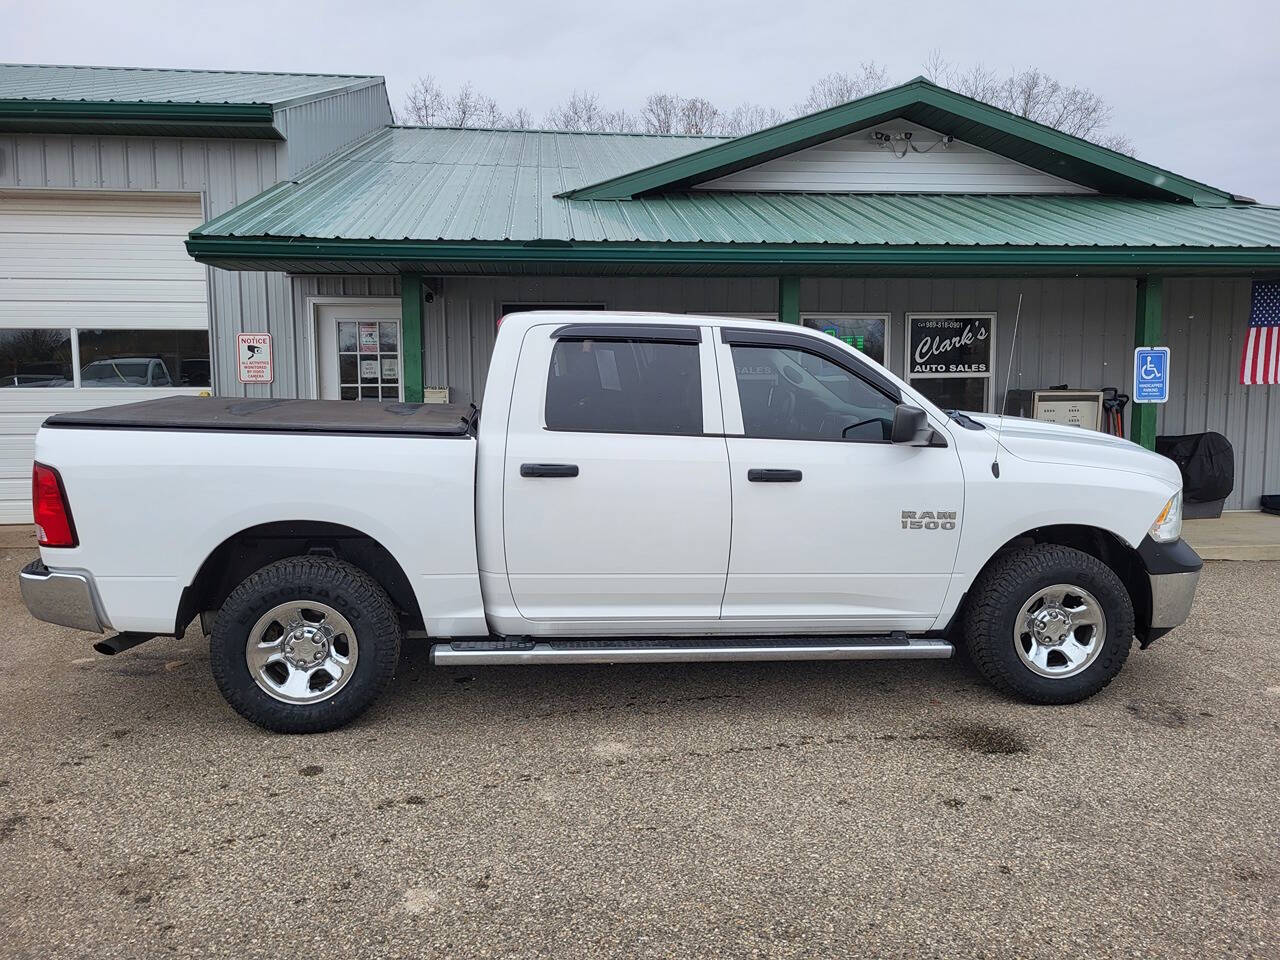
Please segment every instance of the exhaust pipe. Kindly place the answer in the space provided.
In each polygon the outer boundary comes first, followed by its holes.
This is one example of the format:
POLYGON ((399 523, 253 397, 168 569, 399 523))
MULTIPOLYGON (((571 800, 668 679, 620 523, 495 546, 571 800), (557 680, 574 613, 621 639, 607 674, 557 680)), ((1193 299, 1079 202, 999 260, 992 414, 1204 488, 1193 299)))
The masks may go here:
POLYGON ((93 643, 93 649, 103 655, 112 656, 134 647, 155 637, 157 635, 137 632, 122 632, 108 638, 93 643))

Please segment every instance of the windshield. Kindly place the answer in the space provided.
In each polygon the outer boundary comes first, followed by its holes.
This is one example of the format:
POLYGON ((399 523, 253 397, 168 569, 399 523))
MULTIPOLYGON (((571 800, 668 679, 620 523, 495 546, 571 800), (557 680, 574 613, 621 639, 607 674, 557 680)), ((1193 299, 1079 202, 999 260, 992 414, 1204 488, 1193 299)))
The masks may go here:
POLYGON ((103 360, 94 362, 84 367, 81 372, 81 381, 111 381, 138 384, 146 384, 148 375, 148 361, 103 360))

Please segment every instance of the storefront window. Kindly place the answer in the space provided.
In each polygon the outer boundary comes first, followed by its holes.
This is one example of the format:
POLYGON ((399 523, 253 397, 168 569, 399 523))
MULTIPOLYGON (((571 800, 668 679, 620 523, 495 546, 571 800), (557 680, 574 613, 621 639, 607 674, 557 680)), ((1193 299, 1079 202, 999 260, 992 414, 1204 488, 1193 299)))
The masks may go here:
POLYGON ((879 315, 866 316, 850 315, 846 316, 805 316, 802 321, 805 327, 822 331, 856 349, 882 365, 885 363, 887 318, 879 315))
POLYGON ((209 337, 204 330, 26 329, 0 329, 0 387, 60 388, 206 387, 210 386, 209 337), (78 346, 79 370, 74 369, 78 346))
POLYGON ((210 383, 209 340, 206 331, 162 330, 79 329, 80 386, 87 388, 154 387, 208 387, 210 383))
POLYGON ((34 388, 71 387, 74 383, 72 360, 72 332, 68 329, 45 329, 20 328, 0 330, 0 388, 34 388))
POLYGON ((986 378, 933 378, 913 380, 911 385, 941 409, 977 412, 985 412, 987 407, 987 386, 988 382, 986 378))
POLYGON ((941 408, 988 412, 992 376, 995 315, 991 314, 966 315, 913 314, 907 316, 907 334, 908 344, 906 372, 910 384, 941 408))

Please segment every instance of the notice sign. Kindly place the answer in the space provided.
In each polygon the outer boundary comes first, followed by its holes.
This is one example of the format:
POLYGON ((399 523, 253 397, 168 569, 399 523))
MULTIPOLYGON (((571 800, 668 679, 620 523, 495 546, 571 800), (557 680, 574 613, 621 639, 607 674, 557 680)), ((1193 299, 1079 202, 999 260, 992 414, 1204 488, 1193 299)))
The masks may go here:
POLYGON ((359 326, 359 353, 377 353, 379 349, 379 343, 378 324, 361 322, 359 326))
POLYGON ((989 375, 992 369, 993 321, 990 316, 911 317, 909 321, 908 342, 908 376, 923 376, 947 374, 989 375))
POLYGON ((273 381, 272 339, 270 334, 238 333, 237 338, 238 372, 240 383, 256 383, 267 384, 273 381))

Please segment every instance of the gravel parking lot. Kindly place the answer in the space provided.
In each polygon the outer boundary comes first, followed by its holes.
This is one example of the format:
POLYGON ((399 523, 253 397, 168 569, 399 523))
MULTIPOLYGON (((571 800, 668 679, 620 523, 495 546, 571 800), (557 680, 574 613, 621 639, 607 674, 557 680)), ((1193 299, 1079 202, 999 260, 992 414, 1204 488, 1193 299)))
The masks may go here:
POLYGON ((390 692, 353 728, 314 737, 272 737, 238 719, 216 694, 202 637, 156 641, 110 659, 93 655, 84 636, 29 620, 18 598, 15 572, 33 553, 0 549, 0 840, 0 951, 10 957, 299 956, 351 957, 1136 956, 1280 956, 1280 564, 1209 564, 1192 622, 1132 661, 1105 694, 1074 708, 1030 708, 996 696, 964 662, 430 669, 423 649, 409 649, 390 692))

